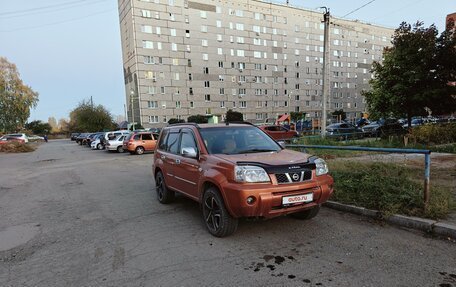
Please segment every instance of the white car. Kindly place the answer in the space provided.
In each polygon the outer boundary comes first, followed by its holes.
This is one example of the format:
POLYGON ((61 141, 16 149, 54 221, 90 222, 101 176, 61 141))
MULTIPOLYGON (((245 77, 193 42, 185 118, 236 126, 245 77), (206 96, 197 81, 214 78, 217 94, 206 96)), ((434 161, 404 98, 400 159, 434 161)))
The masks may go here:
POLYGON ((6 138, 4 139, 9 138, 13 138, 11 137, 17 138, 21 140, 26 143, 29 142, 28 136, 26 134, 22 133, 17 133, 15 134, 7 134, 1 137, 3 138, 1 139, 6 138))
POLYGON ((105 135, 101 134, 97 136, 91 141, 90 145, 91 149, 96 149, 100 150, 104 149, 104 148, 103 144, 102 144, 100 139, 105 135))
POLYGON ((125 135, 121 135, 112 140, 107 141, 106 146, 106 150, 109 151, 116 151, 120 153, 123 153, 124 151, 123 146, 123 142, 124 140, 127 136, 127 134, 123 134, 125 135))

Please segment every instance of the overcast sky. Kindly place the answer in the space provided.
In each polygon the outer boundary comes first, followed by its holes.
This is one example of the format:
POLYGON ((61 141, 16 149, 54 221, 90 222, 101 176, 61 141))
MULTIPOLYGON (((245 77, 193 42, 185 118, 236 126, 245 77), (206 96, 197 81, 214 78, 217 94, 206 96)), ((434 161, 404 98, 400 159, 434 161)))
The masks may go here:
MULTIPOLYGON (((42 120, 46 122, 51 115, 57 119, 69 117, 69 113, 80 101, 93 97, 94 104, 102 104, 114 115, 124 115, 124 106, 125 100, 123 83, 121 49, 117 5, 117 0, 0 0, 0 56, 16 64, 24 82, 39 93, 39 103, 36 109, 32 111, 30 120, 42 120)), ((413 23, 420 19, 425 25, 436 24, 440 32, 444 29, 445 16, 456 11, 456 0, 450 0, 360 0, 343 1, 339 0, 318 1, 314 0, 289 0, 291 5, 312 9, 322 6, 329 7, 333 16, 346 18, 359 20, 392 28, 396 28, 402 21, 413 23), (348 14, 366 4, 366 6, 350 14, 348 14)))

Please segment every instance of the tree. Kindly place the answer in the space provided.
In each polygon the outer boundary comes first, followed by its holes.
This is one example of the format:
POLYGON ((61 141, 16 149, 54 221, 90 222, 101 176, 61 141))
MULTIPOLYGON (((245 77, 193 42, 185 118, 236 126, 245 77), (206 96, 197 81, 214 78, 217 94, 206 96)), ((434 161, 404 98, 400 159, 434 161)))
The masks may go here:
POLYGON ((168 120, 168 124, 172 125, 170 124, 184 123, 185 121, 183 119, 171 118, 172 119, 168 120))
POLYGON ((291 121, 293 122, 297 122, 299 120, 304 119, 305 115, 305 113, 303 112, 292 112, 290 113, 291 121))
POLYGON ((207 116, 199 114, 195 115, 193 115, 189 117, 188 116, 187 122, 200 123, 208 123, 208 119, 207 116))
POLYGON ((58 125, 58 130, 61 132, 68 133, 69 131, 69 123, 66 118, 61 118, 60 120, 59 118, 58 125))
POLYGON ((48 119, 48 123, 52 128, 52 132, 56 132, 58 131, 58 127, 56 119, 53 117, 49 117, 48 119))
POLYGON ((38 100, 38 93, 34 91, 28 86, 24 84, 20 78, 20 75, 15 65, 8 62, 6 58, 0 57, 0 131, 6 131, 8 132, 15 131, 23 127, 30 115, 30 109, 36 107, 38 100))
POLYGON ((225 122, 242 122, 243 120, 243 114, 239 112, 235 111, 232 111, 230 108, 226 113, 226 117, 225 122))
POLYGON ((333 116, 337 117, 338 121, 339 119, 340 117, 340 120, 345 120, 346 118, 346 112, 345 112, 341 109, 339 110, 337 110, 332 113, 333 116))
POLYGON ((101 105, 95 106, 88 101, 82 101, 70 114, 70 122, 69 126, 71 131, 90 132, 94 132, 106 130, 111 130, 116 129, 117 125, 113 121, 111 114, 101 105))
POLYGON ((418 22, 412 26, 404 22, 395 31, 392 42, 393 46, 384 49, 383 58, 383 63, 373 62, 372 72, 375 77, 370 81, 371 90, 362 94, 366 97, 367 106, 372 118, 387 117, 391 116, 398 117, 407 117, 409 125, 413 116, 426 115, 428 108, 434 114, 445 114, 456 110, 456 87, 449 85, 448 82, 454 82, 456 78, 456 34, 452 34, 448 31, 443 32, 439 38, 437 28, 433 25, 425 29, 422 22, 418 22))
POLYGON ((33 132, 33 134, 46 134, 50 132, 52 128, 48 123, 43 123, 43 122, 39 120, 36 120, 25 124, 25 128, 33 132))

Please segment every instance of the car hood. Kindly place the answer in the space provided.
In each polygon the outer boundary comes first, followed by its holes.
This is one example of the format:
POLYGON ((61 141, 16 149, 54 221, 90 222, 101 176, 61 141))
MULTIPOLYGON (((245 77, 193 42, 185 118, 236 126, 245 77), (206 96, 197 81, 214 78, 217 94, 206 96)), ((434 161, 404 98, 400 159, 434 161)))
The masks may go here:
POLYGON ((283 165, 308 162, 308 160, 311 155, 295 151, 285 149, 278 152, 260 152, 256 153, 236 154, 231 155, 221 154, 217 154, 216 156, 225 160, 229 161, 233 163, 242 162, 256 162, 267 165, 283 165))

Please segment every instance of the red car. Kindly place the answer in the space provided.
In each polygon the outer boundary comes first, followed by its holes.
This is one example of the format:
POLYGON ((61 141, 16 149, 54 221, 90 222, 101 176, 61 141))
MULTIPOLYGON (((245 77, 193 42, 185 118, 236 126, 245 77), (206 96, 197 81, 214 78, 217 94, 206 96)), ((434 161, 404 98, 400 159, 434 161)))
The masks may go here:
POLYGON ((9 136, 4 136, 0 138, 0 144, 4 144, 8 143, 13 142, 25 143, 25 140, 21 138, 9 136))
POLYGON ((273 139, 278 140, 283 140, 290 139, 296 137, 298 137, 298 133, 294 130, 290 130, 282 126, 278 125, 265 125, 258 127, 272 137, 273 139))

